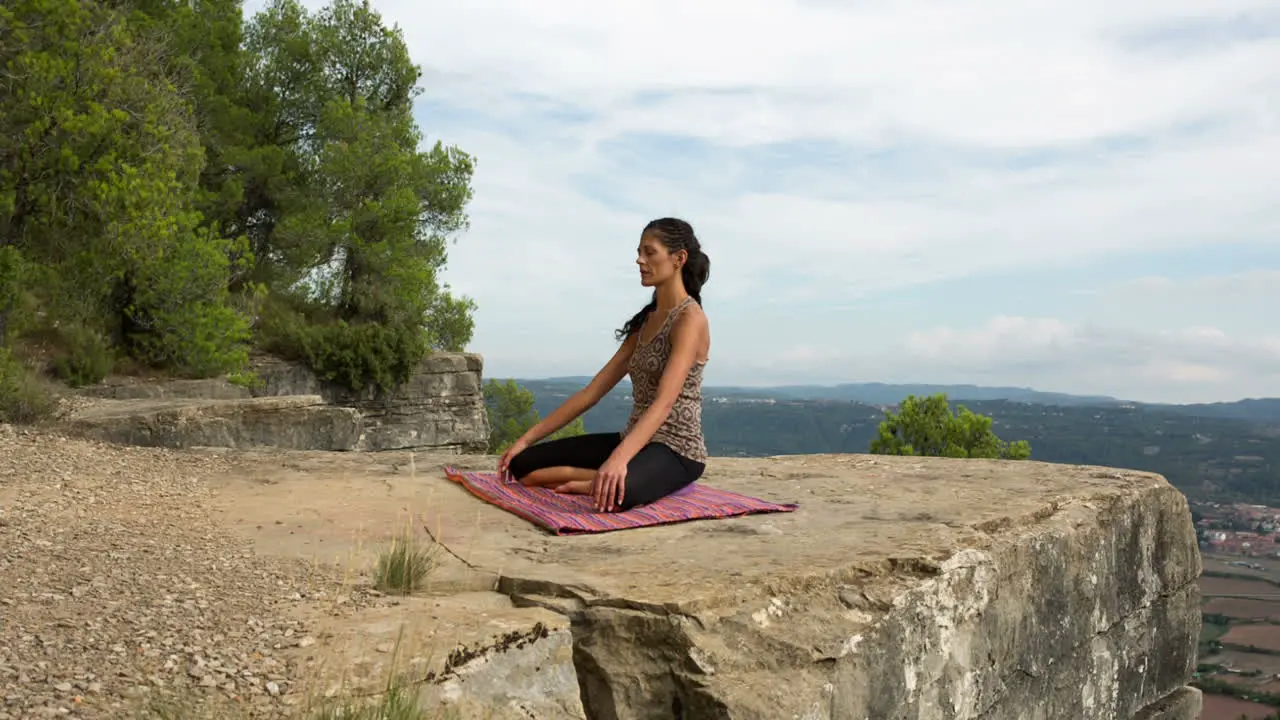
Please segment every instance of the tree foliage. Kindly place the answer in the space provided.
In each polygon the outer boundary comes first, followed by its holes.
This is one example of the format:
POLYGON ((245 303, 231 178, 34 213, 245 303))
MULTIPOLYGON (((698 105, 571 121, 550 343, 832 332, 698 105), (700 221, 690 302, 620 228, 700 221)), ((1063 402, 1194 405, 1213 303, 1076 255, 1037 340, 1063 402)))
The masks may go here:
POLYGON ((992 430, 993 418, 974 413, 961 404, 954 414, 944 393, 927 397, 908 396, 895 411, 885 411, 885 418, 878 427, 878 436, 871 441, 870 452, 874 454, 928 456, 968 458, 1027 459, 1030 455, 1030 446, 1026 441, 1004 442, 992 430))
POLYGON ((274 350, 306 360, 327 377, 359 388, 370 383, 383 388, 404 380, 424 354, 432 349, 459 350, 471 339, 471 302, 453 297, 437 276, 447 260, 447 237, 467 226, 464 210, 471 197, 472 158, 439 142, 426 151, 411 112, 420 71, 411 61, 400 33, 384 27, 369 5, 340 0, 312 16, 294 0, 276 0, 250 26, 246 40, 255 61, 247 70, 249 91, 266 123, 265 145, 283 150, 275 182, 254 181, 261 189, 248 213, 255 255, 263 257, 256 278, 272 287, 282 302, 276 322, 266 325, 274 350))
POLYGON ((195 114, 184 89, 166 70, 171 49, 134 32, 123 16, 105 6, 74 0, 21 0, 0 11, 4 32, 0 60, 7 69, 0 92, 0 244, 15 249, 28 267, 25 284, 53 328, 82 327, 146 363, 195 373, 224 370, 243 360, 247 320, 227 306, 226 276, 234 241, 208 231, 194 205, 203 157, 195 114))
MULTIPOLYGON (((491 379, 484 385, 484 394, 490 425, 489 451, 500 454, 542 419, 534 407, 535 397, 531 392, 510 379, 501 383, 491 379)), ((578 417, 550 436, 549 440, 586 434, 583 418, 578 417)))
POLYGON ((17 351, 25 337, 52 339, 57 351, 49 369, 77 384, 99 380, 118 359, 179 374, 203 377, 242 369, 254 344, 307 362, 324 376, 360 389, 401 383, 428 351, 462 349, 471 340, 473 304, 440 281, 451 236, 466 228, 474 161, 462 151, 438 142, 427 147, 411 113, 421 74, 397 29, 387 27, 366 1, 338 0, 313 13, 294 0, 275 0, 246 24, 239 0, 16 0, 0 5, 0 344, 17 351))

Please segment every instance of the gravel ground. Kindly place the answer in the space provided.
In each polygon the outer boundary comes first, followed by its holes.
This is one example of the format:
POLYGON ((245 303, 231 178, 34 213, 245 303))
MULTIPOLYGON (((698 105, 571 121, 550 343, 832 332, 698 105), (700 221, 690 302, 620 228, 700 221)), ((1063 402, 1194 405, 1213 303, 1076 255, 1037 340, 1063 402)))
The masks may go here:
POLYGON ((226 461, 214 455, 104 445, 0 425, 0 720, 33 717, 140 717, 138 709, 159 694, 173 697, 194 716, 269 717, 292 714, 300 703, 298 649, 314 642, 297 612, 302 604, 346 597, 333 576, 319 576, 311 566, 255 556, 248 544, 219 529, 206 507, 210 492, 202 479, 227 470, 226 461))

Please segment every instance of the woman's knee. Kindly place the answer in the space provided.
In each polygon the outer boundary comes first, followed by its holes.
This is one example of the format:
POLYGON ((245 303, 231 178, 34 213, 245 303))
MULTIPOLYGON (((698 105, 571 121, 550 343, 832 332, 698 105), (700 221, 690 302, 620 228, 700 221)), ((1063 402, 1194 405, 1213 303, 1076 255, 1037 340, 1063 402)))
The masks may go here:
POLYGON ((512 458, 509 468, 513 476, 518 479, 542 468, 561 467, 598 468, 616 447, 619 440, 617 434, 606 434, 602 433, 567 437, 543 442, 531 446, 512 458))
POLYGON ((627 483, 620 509, 625 510, 651 503, 682 489, 697 479, 690 474, 689 470, 669 448, 655 443, 648 446, 629 464, 627 483))
POLYGON ((514 478, 519 479, 526 477, 537 469, 530 456, 528 447, 526 449, 512 458, 508 467, 511 474, 514 478))

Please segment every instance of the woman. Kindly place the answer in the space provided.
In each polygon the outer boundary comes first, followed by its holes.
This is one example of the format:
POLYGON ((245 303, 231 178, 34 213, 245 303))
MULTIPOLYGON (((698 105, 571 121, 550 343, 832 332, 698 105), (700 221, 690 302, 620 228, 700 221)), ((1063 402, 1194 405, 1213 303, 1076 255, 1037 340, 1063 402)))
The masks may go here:
POLYGON ((642 232, 637 261, 642 286, 654 288, 653 299, 615 333, 623 345, 590 383, 517 440, 500 459, 499 472, 512 474, 523 485, 548 487, 563 493, 590 494, 597 511, 625 510, 653 502, 697 480, 705 470, 706 450, 701 424, 701 381, 710 350, 709 323, 701 307, 700 291, 709 277, 710 262, 688 222, 670 217, 651 221, 642 232), (534 445, 590 409, 629 373, 632 379, 634 406, 622 432, 587 434, 534 445))

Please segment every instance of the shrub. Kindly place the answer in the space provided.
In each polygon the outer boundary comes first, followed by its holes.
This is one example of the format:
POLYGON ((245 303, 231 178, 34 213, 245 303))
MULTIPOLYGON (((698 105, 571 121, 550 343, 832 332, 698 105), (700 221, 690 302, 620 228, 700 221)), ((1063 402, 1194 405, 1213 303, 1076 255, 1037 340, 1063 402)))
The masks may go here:
POLYGON ((51 364, 54 375, 72 387, 81 387, 98 383, 107 377, 114 368, 115 355, 106 338, 101 334, 79 325, 71 325, 60 329, 56 333, 61 350, 53 359, 51 364))
POLYGON ((381 391, 389 390, 408 380, 428 351, 425 333, 420 326, 404 323, 382 323, 369 321, 349 322, 343 319, 310 321, 303 314, 277 305, 276 310, 263 317, 263 332, 265 349, 282 357, 304 363, 323 379, 359 392, 371 387, 381 391))
POLYGON ((11 350, 5 347, 0 347, 0 421, 18 424, 28 424, 37 422, 51 416, 56 408, 56 398, 40 381, 38 377, 12 354, 11 350))
POLYGON ((208 377, 243 369, 248 364, 248 344, 251 338, 249 318, 232 304, 226 286, 232 267, 227 255, 243 250, 243 243, 225 241, 206 231, 192 229, 164 257, 164 262, 153 262, 138 268, 136 281, 129 283, 127 311, 129 328, 127 344, 133 356, 146 364, 187 376, 208 377))
POLYGON ((264 381, 254 371, 246 370, 229 374, 226 379, 228 383, 250 390, 251 392, 259 390, 265 385, 264 381))

